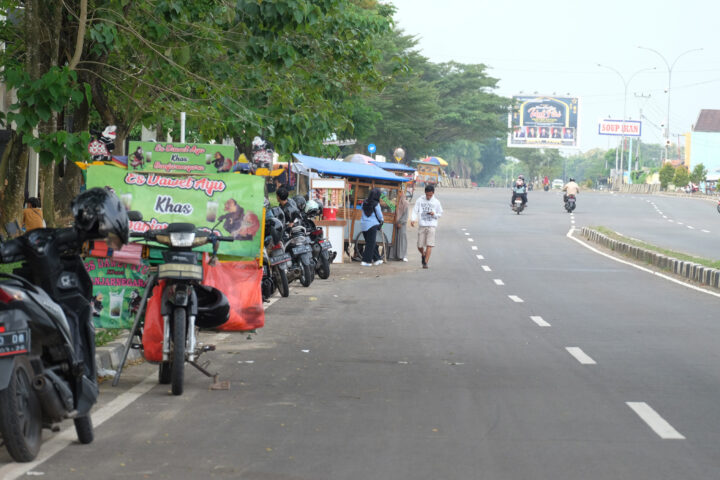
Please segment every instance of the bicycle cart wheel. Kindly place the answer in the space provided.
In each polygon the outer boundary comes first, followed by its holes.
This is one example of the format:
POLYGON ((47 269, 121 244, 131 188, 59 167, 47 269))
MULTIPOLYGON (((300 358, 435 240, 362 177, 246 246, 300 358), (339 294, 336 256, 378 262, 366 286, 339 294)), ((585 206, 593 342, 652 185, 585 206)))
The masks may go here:
MULTIPOLYGON (((379 255, 383 261, 387 261, 387 254, 390 243, 383 231, 378 229, 376 239, 379 255)), ((362 256, 365 245, 365 241, 362 232, 359 232, 356 236, 354 242, 353 260, 362 261, 362 256)))

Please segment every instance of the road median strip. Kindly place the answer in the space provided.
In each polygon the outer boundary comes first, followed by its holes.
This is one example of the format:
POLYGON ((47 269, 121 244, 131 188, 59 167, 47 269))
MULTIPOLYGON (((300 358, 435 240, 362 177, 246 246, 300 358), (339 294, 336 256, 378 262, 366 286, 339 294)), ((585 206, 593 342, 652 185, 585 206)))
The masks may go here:
POLYGON ((618 254, 653 266, 661 270, 703 285, 712 287, 720 290, 720 269, 708 266, 714 262, 708 261, 701 263, 687 259, 681 259, 673 257, 647 247, 632 244, 630 239, 625 241, 614 238, 591 227, 582 227, 579 232, 586 240, 602 246, 618 254))

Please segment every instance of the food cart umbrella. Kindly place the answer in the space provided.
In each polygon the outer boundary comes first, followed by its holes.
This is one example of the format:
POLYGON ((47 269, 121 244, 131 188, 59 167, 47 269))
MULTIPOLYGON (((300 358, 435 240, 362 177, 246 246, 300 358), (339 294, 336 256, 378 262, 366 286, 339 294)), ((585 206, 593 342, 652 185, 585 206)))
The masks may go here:
POLYGON ((365 164, 371 164, 374 160, 373 158, 359 153, 355 153, 347 156, 343 159, 346 162, 365 164))
POLYGON ((448 162, 447 162, 443 159, 439 157, 431 156, 432 157, 427 157, 421 160, 421 162, 441 166, 448 166, 448 162))

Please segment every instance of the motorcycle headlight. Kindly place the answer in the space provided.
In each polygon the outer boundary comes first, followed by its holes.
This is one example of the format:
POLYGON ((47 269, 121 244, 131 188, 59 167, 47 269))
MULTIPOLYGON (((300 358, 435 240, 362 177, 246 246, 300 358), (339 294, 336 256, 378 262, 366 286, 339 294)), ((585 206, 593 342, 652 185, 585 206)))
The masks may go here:
POLYGON ((171 232, 170 235, 170 242, 171 246, 176 247, 192 247, 195 237, 195 232, 171 232))

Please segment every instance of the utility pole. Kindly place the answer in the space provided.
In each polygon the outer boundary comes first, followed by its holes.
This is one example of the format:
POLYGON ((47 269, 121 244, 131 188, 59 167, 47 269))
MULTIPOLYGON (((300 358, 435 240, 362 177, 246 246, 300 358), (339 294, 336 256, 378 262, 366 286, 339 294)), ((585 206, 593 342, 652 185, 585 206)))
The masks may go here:
MULTIPOLYGON (((638 137, 637 146, 637 151, 636 156, 638 164, 636 166, 636 170, 640 170, 640 163, 641 165, 640 156, 640 151, 641 137, 638 137)), ((647 102, 651 98, 651 94, 642 94, 634 93, 635 98, 641 98, 647 102)), ((639 119, 642 123, 643 117, 643 111, 642 106, 639 110, 639 119)))

